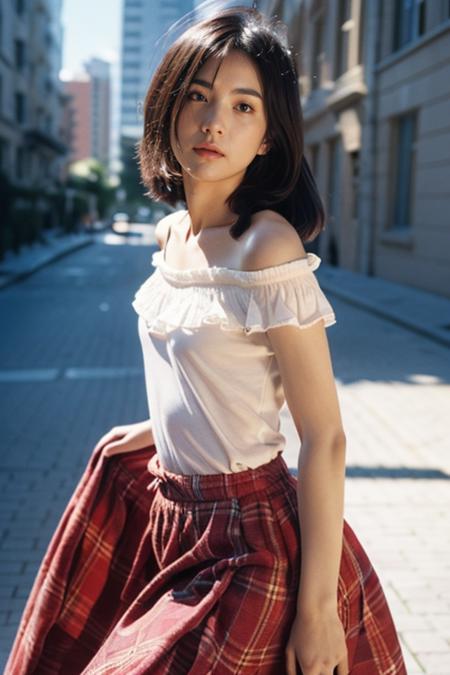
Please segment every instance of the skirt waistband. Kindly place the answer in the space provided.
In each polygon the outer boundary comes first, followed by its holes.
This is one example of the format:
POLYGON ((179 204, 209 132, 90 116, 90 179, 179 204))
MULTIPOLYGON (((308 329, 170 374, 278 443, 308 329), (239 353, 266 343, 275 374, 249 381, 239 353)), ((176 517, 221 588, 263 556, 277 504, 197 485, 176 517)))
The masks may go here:
POLYGON ((164 497, 177 501, 216 501, 242 497, 258 491, 264 491, 268 496, 285 489, 284 479, 290 476, 288 467, 280 452, 273 460, 254 469, 250 468, 239 472, 211 474, 178 474, 170 472, 162 467, 157 453, 153 454, 148 463, 147 470, 155 477, 147 487, 149 489, 156 484, 162 491, 164 497))

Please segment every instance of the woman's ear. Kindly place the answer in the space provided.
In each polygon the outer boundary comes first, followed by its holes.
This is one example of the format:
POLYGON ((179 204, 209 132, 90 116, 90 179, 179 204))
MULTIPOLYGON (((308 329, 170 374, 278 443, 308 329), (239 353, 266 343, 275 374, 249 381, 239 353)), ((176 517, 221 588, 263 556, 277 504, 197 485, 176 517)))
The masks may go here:
POLYGON ((264 155, 268 153, 270 149, 271 145, 268 139, 264 139, 264 140, 261 144, 259 149, 257 153, 259 155, 264 155))

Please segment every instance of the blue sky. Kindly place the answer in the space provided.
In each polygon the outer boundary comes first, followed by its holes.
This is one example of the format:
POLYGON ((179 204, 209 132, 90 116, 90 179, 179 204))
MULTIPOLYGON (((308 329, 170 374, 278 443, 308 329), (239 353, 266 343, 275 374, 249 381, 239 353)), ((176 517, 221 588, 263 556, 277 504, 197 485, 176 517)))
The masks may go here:
POLYGON ((81 70, 84 62, 94 55, 109 61, 117 61, 120 45, 120 28, 122 8, 122 0, 63 0, 62 20, 64 33, 63 38, 63 70, 76 71, 81 70))

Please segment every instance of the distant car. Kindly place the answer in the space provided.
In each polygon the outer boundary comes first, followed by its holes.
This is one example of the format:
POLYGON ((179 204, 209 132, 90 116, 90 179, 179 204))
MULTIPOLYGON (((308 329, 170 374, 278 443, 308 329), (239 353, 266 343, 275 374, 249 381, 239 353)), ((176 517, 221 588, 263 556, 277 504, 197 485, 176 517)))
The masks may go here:
POLYGON ((137 223, 144 224, 149 223, 151 220, 151 209, 148 207, 142 206, 137 209, 134 219, 137 223))
POLYGON ((129 216, 127 213, 123 212, 118 212, 113 215, 113 221, 114 223, 121 222, 129 222, 129 216))

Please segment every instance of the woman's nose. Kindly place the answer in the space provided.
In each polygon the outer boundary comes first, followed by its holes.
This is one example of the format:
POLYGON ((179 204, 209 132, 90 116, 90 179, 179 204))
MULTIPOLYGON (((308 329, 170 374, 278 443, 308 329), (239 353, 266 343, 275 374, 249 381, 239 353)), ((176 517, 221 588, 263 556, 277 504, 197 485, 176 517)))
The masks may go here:
POLYGON ((202 131, 206 132, 209 131, 209 132, 222 133, 224 129, 224 125, 223 116, 217 108, 213 108, 206 112, 205 113, 201 123, 202 131))

